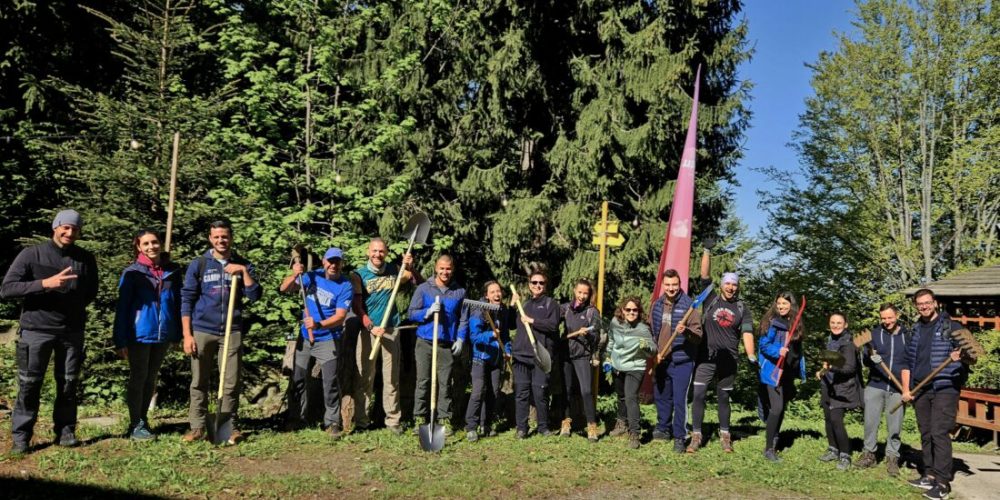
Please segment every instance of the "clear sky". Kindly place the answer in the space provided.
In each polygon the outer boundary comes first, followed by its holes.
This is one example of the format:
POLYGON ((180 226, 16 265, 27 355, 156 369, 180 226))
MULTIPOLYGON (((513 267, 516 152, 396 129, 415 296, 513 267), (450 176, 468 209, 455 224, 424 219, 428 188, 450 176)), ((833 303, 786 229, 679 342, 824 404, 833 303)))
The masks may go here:
POLYGON ((838 42, 833 32, 850 34, 855 4, 848 0, 746 0, 743 13, 749 24, 749 43, 756 48, 752 60, 739 68, 740 77, 754 82, 750 104, 753 115, 744 146, 744 156, 736 170, 736 176, 741 185, 734 189, 737 195, 737 212, 754 236, 766 223, 766 215, 758 206, 759 200, 756 191, 767 184, 766 177, 752 169, 771 166, 784 170, 795 170, 798 164, 798 157, 789 144, 798 125, 798 117, 804 110, 804 100, 813 94, 810 84, 811 71, 804 65, 816 61, 821 51, 835 51, 838 42))

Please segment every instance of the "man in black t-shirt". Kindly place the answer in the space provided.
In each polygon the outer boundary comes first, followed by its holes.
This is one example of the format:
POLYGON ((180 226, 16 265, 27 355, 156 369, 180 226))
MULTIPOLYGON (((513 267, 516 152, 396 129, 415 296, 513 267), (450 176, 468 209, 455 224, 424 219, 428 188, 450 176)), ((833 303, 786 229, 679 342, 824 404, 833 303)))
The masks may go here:
MULTIPOLYGON (((694 375, 694 386, 692 410, 692 438, 687 450, 688 454, 696 452, 703 441, 701 429, 705 411, 705 401, 708 385, 713 379, 717 380, 718 406, 721 446, 725 452, 733 452, 729 429, 730 419, 729 395, 734 386, 739 356, 739 345, 741 338, 750 363, 756 363, 753 333, 753 323, 751 313, 737 297, 739 288, 739 276, 735 273, 724 273, 721 282, 721 293, 712 292, 706 299, 702 311, 703 328, 705 339, 700 348, 694 375)), ((707 247, 703 253, 701 265, 702 288, 710 286, 710 251, 707 247)))

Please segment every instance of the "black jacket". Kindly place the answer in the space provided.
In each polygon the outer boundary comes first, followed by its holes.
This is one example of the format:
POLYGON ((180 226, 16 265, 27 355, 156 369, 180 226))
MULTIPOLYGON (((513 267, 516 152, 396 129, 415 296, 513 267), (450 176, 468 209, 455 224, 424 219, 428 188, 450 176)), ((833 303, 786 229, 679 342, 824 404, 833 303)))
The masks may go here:
MULTIPOLYGON (((558 329, 560 317, 560 308, 557 302, 546 294, 536 298, 529 298, 522 303, 525 314, 535 321, 531 326, 536 342, 547 350, 550 354, 554 354, 558 335, 558 329)), ((516 360, 526 363, 533 363, 534 355, 525 327, 518 313, 516 320, 517 333, 512 342, 512 355, 516 360)))
POLYGON ((842 367, 831 366, 829 371, 823 378, 821 382, 821 404, 829 409, 842 408, 849 409, 861 406, 862 400, 858 375, 857 351, 852 341, 852 334, 848 331, 844 331, 839 337, 829 336, 826 349, 838 352, 844 356, 845 362, 842 367))
POLYGON ((98 289, 98 279, 96 259, 91 253, 75 245, 71 245, 61 248, 51 241, 26 248, 19 253, 5 275, 0 292, 0 297, 6 299, 24 297, 19 327, 23 330, 53 333, 82 332, 86 321, 86 308, 96 297, 98 289), (61 289, 44 290, 41 281, 57 274, 68 267, 72 267, 77 278, 61 289))
POLYGON ((600 313, 593 305, 586 303, 574 308, 573 301, 562 305, 560 309, 564 328, 564 332, 560 342, 560 352, 565 360, 585 358, 590 358, 597 344, 600 334, 600 313), (592 332, 570 339, 565 336, 582 328, 591 326, 595 328, 592 332))

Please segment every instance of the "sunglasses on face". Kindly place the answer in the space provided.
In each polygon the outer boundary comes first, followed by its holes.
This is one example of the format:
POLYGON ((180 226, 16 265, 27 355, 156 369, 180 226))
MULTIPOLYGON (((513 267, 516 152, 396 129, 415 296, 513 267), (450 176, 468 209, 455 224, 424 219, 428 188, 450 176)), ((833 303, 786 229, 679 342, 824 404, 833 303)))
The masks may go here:
POLYGON ((637 308, 624 308, 624 311, 628 313, 635 312, 639 312, 639 309, 637 308))
POLYGON ((533 285, 545 285, 546 282, 544 281, 530 281, 530 284, 533 285))

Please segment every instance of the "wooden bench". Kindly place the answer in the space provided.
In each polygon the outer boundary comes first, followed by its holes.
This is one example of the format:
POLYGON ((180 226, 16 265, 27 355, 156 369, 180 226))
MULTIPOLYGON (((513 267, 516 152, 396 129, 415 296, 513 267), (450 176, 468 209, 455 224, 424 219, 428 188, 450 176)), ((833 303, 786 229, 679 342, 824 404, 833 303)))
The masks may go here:
POLYGON ((992 431, 994 447, 1000 447, 1000 441, 998 437, 1000 433, 1000 422, 998 412, 1000 405, 1000 391, 985 389, 963 389, 960 394, 956 424, 992 431))

